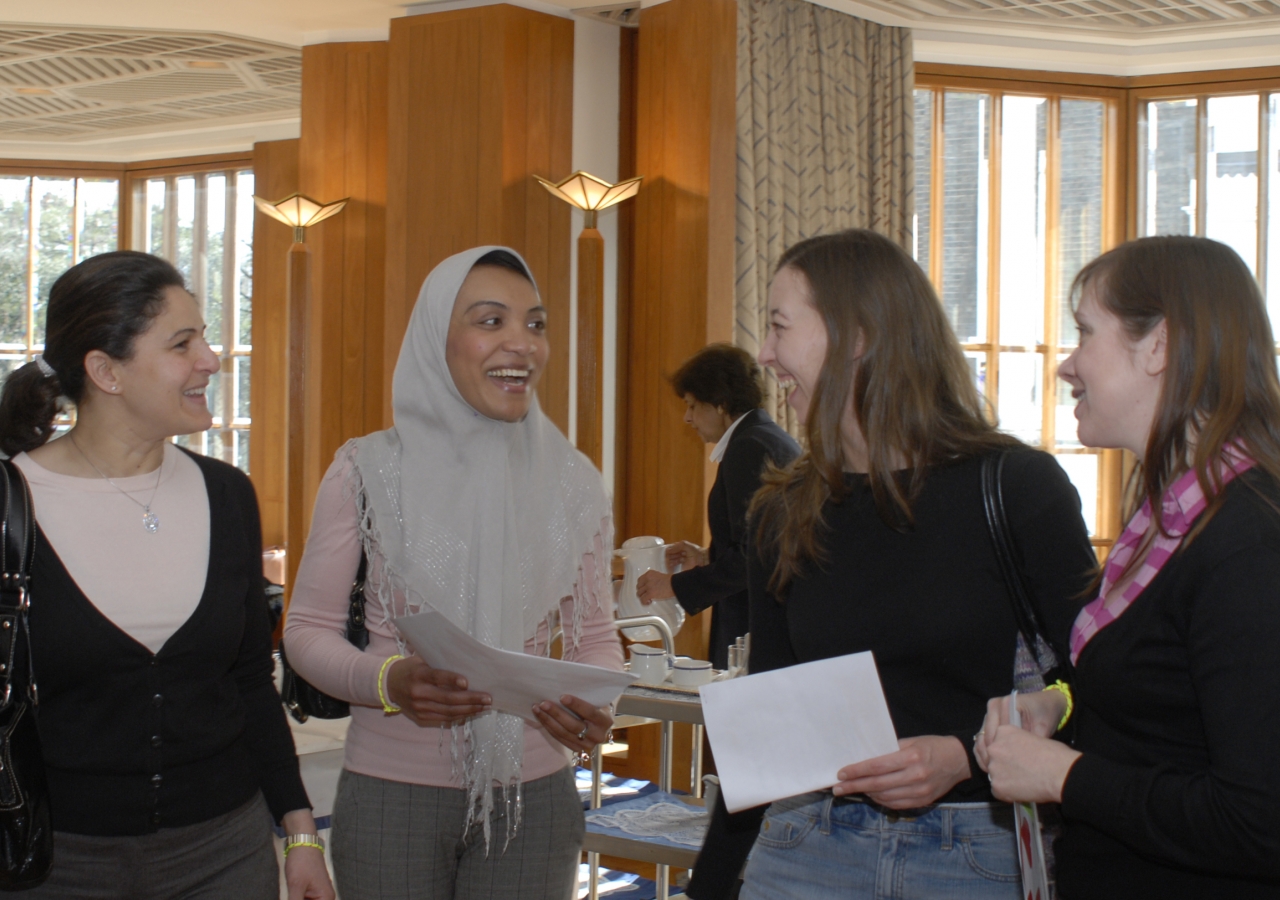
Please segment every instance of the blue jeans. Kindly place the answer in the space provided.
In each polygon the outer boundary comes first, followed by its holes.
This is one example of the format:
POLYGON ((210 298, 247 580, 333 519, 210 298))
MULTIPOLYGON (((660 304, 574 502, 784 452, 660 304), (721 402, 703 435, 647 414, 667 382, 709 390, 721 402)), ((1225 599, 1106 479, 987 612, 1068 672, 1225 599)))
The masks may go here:
POLYGON ((872 900, 995 900, 1019 898, 1022 893, 1011 807, 1003 804, 970 803, 938 804, 916 817, 883 814, 870 805, 857 802, 836 802, 829 791, 801 795, 772 804, 766 814, 746 868, 742 900, 826 900, 830 898, 868 898, 872 900))

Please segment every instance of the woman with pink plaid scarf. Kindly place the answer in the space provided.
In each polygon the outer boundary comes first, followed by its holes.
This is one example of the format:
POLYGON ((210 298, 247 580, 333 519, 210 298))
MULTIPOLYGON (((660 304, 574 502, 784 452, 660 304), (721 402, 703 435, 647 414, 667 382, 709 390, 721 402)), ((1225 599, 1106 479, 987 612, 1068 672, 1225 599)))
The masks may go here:
POLYGON ((1076 278, 1073 293, 1080 345, 1059 370, 1073 390, 1080 441, 1089 446, 1129 449, 1138 459, 1131 481, 1134 511, 1096 580, 1094 599, 1081 611, 1071 632, 1072 685, 1017 698, 1023 728, 1011 727, 1008 698, 994 698, 974 749, 1000 800, 1061 803, 1065 829, 1057 847, 1059 895, 1067 900, 1092 897, 1231 898, 1280 897, 1280 561, 1280 390, 1272 331, 1257 281, 1239 256, 1227 246, 1200 237, 1158 237, 1129 242, 1092 261, 1076 278))

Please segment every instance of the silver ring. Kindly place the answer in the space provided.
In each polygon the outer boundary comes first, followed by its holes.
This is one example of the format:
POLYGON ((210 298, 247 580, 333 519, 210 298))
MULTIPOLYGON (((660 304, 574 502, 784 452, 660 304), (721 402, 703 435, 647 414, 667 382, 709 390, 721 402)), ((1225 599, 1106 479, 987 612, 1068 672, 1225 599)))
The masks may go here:
POLYGON ((589 724, 584 724, 582 731, 576 735, 578 740, 583 740, 586 736, 589 728, 589 724))

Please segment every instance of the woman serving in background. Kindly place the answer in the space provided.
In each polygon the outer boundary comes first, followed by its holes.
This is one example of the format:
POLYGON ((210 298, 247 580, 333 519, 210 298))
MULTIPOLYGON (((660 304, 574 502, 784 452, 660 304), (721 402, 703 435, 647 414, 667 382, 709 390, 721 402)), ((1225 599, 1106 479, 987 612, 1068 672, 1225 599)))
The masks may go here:
POLYGON ((747 509, 760 484, 761 474, 767 462, 783 467, 799 454, 799 445, 763 411, 759 368, 746 350, 722 343, 707 346, 685 361, 670 381, 676 393, 686 404, 685 420, 705 443, 714 445, 710 459, 720 464, 706 504, 712 541, 707 550, 686 540, 670 545, 665 553, 668 570, 683 565, 682 572, 670 575, 653 571, 645 572, 637 582, 637 594, 643 603, 674 597, 690 616, 712 607, 710 658, 716 669, 727 669, 728 646, 749 631, 746 582, 747 509))

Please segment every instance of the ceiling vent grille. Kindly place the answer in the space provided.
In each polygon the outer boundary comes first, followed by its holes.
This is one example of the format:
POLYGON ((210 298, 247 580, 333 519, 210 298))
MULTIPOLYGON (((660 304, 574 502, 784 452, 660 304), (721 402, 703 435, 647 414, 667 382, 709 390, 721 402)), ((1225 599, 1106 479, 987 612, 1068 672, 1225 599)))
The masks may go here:
POLYGON ((43 27, 0 23, 0 157, 6 140, 26 142, 35 138, 76 140, 152 133, 176 122, 187 124, 236 123, 293 117, 298 114, 302 56, 297 48, 213 32, 168 32, 137 29, 43 27))
POLYGON ((899 11, 909 10, 917 14, 917 21, 924 24, 941 20, 1070 27, 1125 33, 1185 29, 1189 26, 1226 26, 1254 23, 1280 15, 1280 4, 1273 0, 879 0, 878 7, 899 11))

